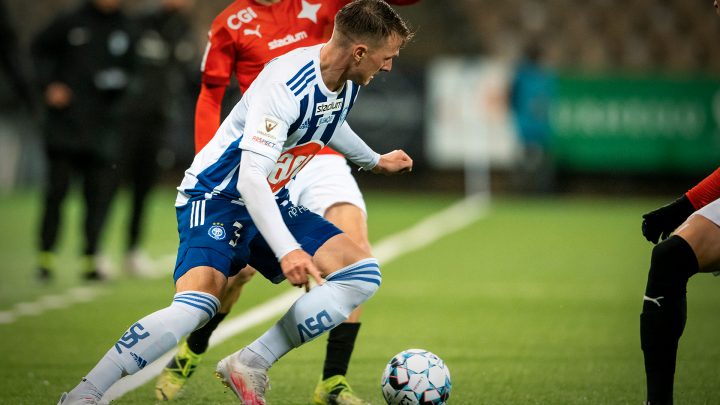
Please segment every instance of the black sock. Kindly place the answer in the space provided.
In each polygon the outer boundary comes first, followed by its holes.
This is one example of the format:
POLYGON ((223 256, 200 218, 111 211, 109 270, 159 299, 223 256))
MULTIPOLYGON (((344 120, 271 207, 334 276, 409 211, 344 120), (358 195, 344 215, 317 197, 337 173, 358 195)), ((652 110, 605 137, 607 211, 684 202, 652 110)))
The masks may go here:
POLYGON ((187 344, 194 354, 202 354, 207 350, 209 343, 210 336, 227 314, 218 313, 202 327, 196 330, 190 334, 187 340, 187 344))
POLYGON ((331 330, 329 334, 323 372, 323 380, 336 375, 346 375, 356 338, 360 328, 361 323, 342 323, 331 330))
POLYGON ((687 316, 686 309, 686 287, 689 278, 698 271, 697 259, 690 245, 679 236, 672 236, 655 247, 653 251, 640 324, 641 345, 643 350, 647 382, 648 401, 652 404, 669 405, 673 404, 673 386, 678 342, 683 332, 687 316))

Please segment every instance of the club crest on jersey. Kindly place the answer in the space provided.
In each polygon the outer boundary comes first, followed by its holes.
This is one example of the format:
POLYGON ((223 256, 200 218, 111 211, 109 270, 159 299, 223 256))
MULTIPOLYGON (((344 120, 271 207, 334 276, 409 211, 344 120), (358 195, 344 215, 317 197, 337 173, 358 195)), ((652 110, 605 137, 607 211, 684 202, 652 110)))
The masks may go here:
POLYGON ((226 238, 226 232, 224 228, 222 223, 214 222, 210 228, 208 230, 208 235, 214 239, 220 241, 226 238))
POLYGON ((330 101, 316 104, 315 115, 323 115, 338 111, 342 108, 344 99, 340 98, 335 100, 330 101))
POLYGON ((322 5, 323 4, 316 4, 310 3, 305 0, 302 0, 302 8, 301 12, 297 16, 298 19, 304 18, 308 19, 317 24, 317 14, 322 5))

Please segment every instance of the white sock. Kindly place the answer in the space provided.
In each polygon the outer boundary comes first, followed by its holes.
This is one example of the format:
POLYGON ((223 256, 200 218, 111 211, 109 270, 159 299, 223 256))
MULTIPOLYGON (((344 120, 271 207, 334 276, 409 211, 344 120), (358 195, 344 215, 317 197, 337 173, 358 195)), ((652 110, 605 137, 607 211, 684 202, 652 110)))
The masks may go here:
MULTIPOLYGON (((86 380, 103 393, 118 380, 126 375, 133 374, 158 358, 166 352, 176 346, 180 339, 202 325, 214 316, 220 304, 218 300, 210 294, 194 291, 186 291, 175 295, 172 304, 168 307, 155 312, 134 323, 86 376, 86 380)), ((77 385, 76 389, 81 389, 81 385, 77 385)))
POLYGON ((362 260, 331 274, 323 285, 314 288, 309 292, 298 299, 283 317, 263 335, 247 347, 250 351, 259 356, 271 365, 293 348, 297 347, 317 337, 343 322, 355 308, 370 298, 379 287, 382 278, 377 260, 372 258, 362 260))

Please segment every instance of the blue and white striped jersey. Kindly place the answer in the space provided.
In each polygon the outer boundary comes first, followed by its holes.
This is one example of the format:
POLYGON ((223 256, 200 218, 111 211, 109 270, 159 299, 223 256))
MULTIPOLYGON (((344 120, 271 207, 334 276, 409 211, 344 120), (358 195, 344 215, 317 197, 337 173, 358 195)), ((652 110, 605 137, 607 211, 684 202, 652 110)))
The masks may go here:
POLYGON ((337 92, 330 91, 323 82, 320 74, 319 55, 323 44, 305 48, 299 48, 269 62, 222 124, 213 138, 195 158, 178 189, 177 206, 182 206, 191 198, 242 200, 237 187, 241 150, 249 150, 273 159, 277 162, 267 179, 277 199, 286 199, 288 193, 285 186, 310 159, 324 146, 343 123, 358 94, 359 86, 349 81, 337 92))

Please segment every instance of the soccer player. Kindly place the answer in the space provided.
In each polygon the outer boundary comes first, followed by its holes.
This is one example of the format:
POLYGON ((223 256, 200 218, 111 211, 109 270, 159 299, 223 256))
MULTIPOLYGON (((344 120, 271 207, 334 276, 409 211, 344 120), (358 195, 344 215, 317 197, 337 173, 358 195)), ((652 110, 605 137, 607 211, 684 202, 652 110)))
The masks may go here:
POLYGON ((363 169, 386 174, 410 172, 413 161, 400 149, 379 156, 344 124, 361 86, 367 85, 377 73, 390 71, 400 48, 412 35, 403 19, 383 0, 356 0, 343 7, 336 15, 333 33, 328 43, 295 50, 270 62, 243 96, 210 142, 195 158, 180 186, 176 204, 180 242, 174 276, 176 293, 170 306, 148 315, 130 326, 117 342, 75 388, 61 397, 60 404, 96 404, 110 386, 125 375, 133 374, 174 346, 184 336, 211 319, 217 311, 228 279, 249 263, 274 284, 287 279, 293 286, 306 287, 311 276, 319 285, 300 297, 277 323, 252 343, 218 362, 217 372, 244 404, 264 404, 268 369, 287 352, 313 339, 344 321, 352 310, 372 296, 381 283, 378 262, 333 225, 320 216, 290 202, 286 184, 327 143, 363 169))
MULTIPOLYGON (((202 150, 220 126, 221 103, 231 77, 234 73, 243 94, 250 86, 266 62, 295 48, 326 42, 331 32, 335 14, 348 0, 319 0, 311 2, 300 0, 237 0, 227 7, 213 21, 202 67, 202 87, 197 103, 195 122, 196 152, 202 150)), ((291 201, 323 216, 346 233, 354 241, 370 255, 366 218, 366 210, 362 195, 343 156, 326 146, 306 165, 289 187, 291 201)), ((159 400, 173 400, 196 368, 208 346, 210 336, 234 305, 244 284, 250 280, 255 271, 248 267, 229 280, 218 314, 203 327, 195 331, 181 345, 176 356, 169 362, 156 383, 156 395, 159 400)), ((360 307, 350 315, 347 321, 332 329, 329 334, 323 372, 314 392, 314 402, 320 405, 332 403, 349 404, 365 404, 354 393, 345 378, 353 348, 360 328, 360 307)), ((415 2, 410 0, 392 0, 391 4, 409 4, 415 2)))
POLYGON ((667 405, 673 403, 673 386, 678 344, 686 322, 686 288, 689 278, 698 272, 710 272, 720 270, 720 186, 720 168, 674 202, 643 215, 642 233, 650 241, 657 244, 652 250, 651 263, 644 298, 640 324, 641 328, 641 344, 644 355, 647 387, 647 405, 667 405))

